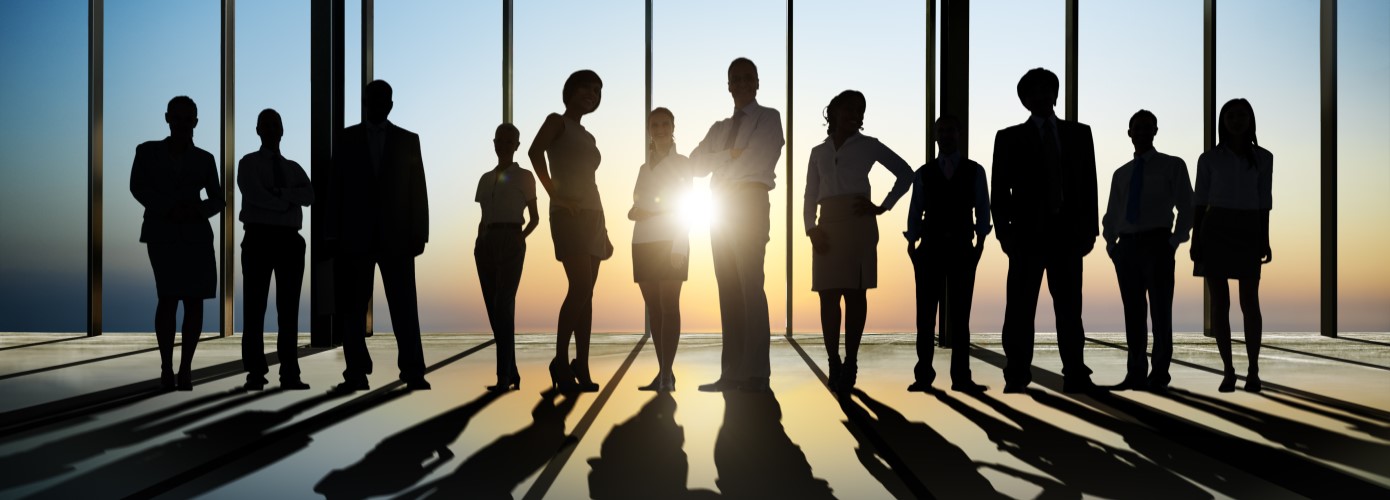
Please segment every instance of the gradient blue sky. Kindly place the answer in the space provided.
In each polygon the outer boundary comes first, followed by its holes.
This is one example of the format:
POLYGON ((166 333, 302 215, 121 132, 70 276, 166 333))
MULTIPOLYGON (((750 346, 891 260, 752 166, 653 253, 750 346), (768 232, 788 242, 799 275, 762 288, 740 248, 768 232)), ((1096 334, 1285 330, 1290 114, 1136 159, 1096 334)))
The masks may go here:
MULTIPOLYGON (((880 138, 915 166, 927 161, 925 135, 924 5, 919 2, 859 2, 851 12, 835 2, 797 2, 794 23, 794 105, 788 110, 785 2, 720 0, 712 2, 654 2, 654 104, 676 112, 678 150, 689 152, 712 122, 730 113, 723 71, 732 57, 751 57, 761 69, 760 101, 792 117, 792 186, 779 169, 766 269, 773 328, 786 328, 785 199, 793 195, 793 316, 797 331, 817 330, 815 295, 809 291, 809 256, 799 220, 807 152, 825 136, 820 111, 832 95, 848 87, 867 93, 866 133, 880 138)), ((13 0, 0 3, 0 66, 6 74, 0 101, 0 331, 81 331, 85 299, 87 2, 80 0, 13 0)), ((470 254, 479 210, 471 198, 476 177, 493 164, 489 139, 501 116, 501 2, 435 2, 377 2, 374 74, 396 87, 395 123, 421 134, 430 189, 433 241, 417 265, 425 331, 487 332, 470 254)), ((1275 153, 1274 263, 1266 268, 1263 293, 1266 330, 1315 330, 1318 316, 1318 2, 1307 0, 1223 0, 1219 2, 1218 101, 1246 96, 1256 107, 1261 143, 1275 153)), ((134 145, 167 135, 161 112, 169 96, 187 94, 201 105, 197 144, 218 152, 218 4, 215 0, 108 2, 105 14, 105 319, 107 331, 148 331, 154 305, 153 284, 143 246, 137 240, 140 211, 126 188, 134 145)), ((559 86, 574 69, 592 68, 605 79, 603 106, 584 120, 605 155, 599 181, 618 255, 603 265, 594 325, 597 331, 640 331, 642 317, 626 251, 632 227, 623 217, 643 147, 643 1, 516 1, 515 118, 525 150, 545 114, 561 110, 559 86)), ((1102 197, 1112 171, 1131 154, 1124 126, 1135 109, 1148 108, 1159 116, 1158 149, 1184 158, 1193 172, 1201 147, 1201 0, 1152 1, 1081 2, 1079 117, 1094 129, 1102 197)), ((1389 199, 1383 194, 1390 180, 1390 33, 1390 1, 1342 0, 1339 14, 1340 314, 1343 331, 1390 331, 1389 199)), ((258 148, 253 119, 262 108, 274 107, 285 117, 284 153, 308 168, 308 2, 237 1, 236 158, 258 148)), ((1063 1, 973 1, 971 25, 970 156, 988 167, 993 132, 1027 117, 1013 93, 1018 76, 1031 67, 1064 68, 1063 1)), ((880 218, 880 288, 871 293, 870 331, 910 331, 912 286, 900 245, 901 209, 880 218)), ((544 221, 531 246, 520 297, 518 325, 525 332, 550 330, 563 291, 544 221)), ((693 273, 683 298, 688 332, 717 329, 706 231, 695 229, 693 273)), ((1112 267, 1099 253, 1086 260, 1086 323, 1091 331, 1122 328, 1112 267)), ((975 331, 997 331, 1003 308, 1004 258, 992 241, 981 266, 974 318, 975 331)), ((1189 332, 1200 328, 1200 284, 1184 260, 1179 262, 1175 326, 1189 332)), ((348 1, 348 115, 357 112, 359 2, 348 1)), ((1052 329, 1045 292, 1038 319, 1039 330, 1052 329)), ((378 329, 390 330, 384 301, 377 301, 378 329)), ((877 197, 892 183, 890 175, 873 174, 877 197)), ((215 328, 215 301, 206 301, 208 329, 215 328)), ((306 282, 300 321, 307 328, 308 299, 306 282)))

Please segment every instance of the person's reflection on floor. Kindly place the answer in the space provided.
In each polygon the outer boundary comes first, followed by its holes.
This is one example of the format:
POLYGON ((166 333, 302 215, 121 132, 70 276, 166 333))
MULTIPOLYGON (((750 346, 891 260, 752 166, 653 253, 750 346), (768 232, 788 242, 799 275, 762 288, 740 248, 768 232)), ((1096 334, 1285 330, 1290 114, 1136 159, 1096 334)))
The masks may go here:
POLYGON ((718 476, 716 484, 725 498, 792 498, 801 499, 834 498, 831 488, 825 480, 814 477, 809 462, 799 446, 790 439, 780 421, 782 415, 779 403, 772 392, 742 392, 724 391, 725 416, 715 442, 714 457, 718 476))
POLYGON ((359 461, 347 467, 331 471, 314 487, 314 491, 330 499, 363 499, 375 496, 393 494, 409 487, 427 476, 454 456, 449 447, 462 433, 473 417, 502 393, 490 391, 470 402, 459 406, 386 438, 359 461))
POLYGON ((688 466, 687 454, 683 451, 684 431, 675 421, 676 402, 669 393, 662 392, 646 403, 636 415, 626 421, 616 425, 603 440, 599 457, 588 460, 591 470, 588 477, 590 498, 599 499, 642 498, 682 499, 718 498, 717 494, 708 490, 687 490, 688 466))
POLYGON ((436 481, 427 483, 401 495, 401 499, 426 498, 512 498, 512 491, 522 482, 544 466, 562 447, 572 445, 573 437, 565 435, 565 419, 575 406, 578 397, 551 390, 543 393, 541 400, 532 411, 533 422, 524 429, 501 437, 477 451, 460 465, 453 473, 436 481))

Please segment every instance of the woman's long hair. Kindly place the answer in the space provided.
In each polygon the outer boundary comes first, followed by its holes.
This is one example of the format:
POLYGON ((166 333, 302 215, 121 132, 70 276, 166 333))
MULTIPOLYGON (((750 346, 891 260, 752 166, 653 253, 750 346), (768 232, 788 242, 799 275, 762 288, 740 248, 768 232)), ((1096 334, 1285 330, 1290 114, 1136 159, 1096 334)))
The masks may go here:
POLYGON ((833 98, 823 111, 823 117, 826 121, 827 125, 827 135, 833 135, 836 131, 838 113, 845 105, 852 104, 857 104, 862 107, 866 107, 866 100, 864 94, 855 90, 845 90, 833 98))
POLYGON ((1218 132, 1219 146, 1226 147, 1246 160, 1249 168, 1255 168, 1254 147, 1258 145, 1255 113, 1250 103, 1245 98, 1236 98, 1229 101, 1222 106, 1218 119, 1218 132), (1247 127, 1243 134, 1239 134, 1227 128, 1226 119, 1228 113, 1233 111, 1237 107, 1243 108, 1249 118, 1247 127))

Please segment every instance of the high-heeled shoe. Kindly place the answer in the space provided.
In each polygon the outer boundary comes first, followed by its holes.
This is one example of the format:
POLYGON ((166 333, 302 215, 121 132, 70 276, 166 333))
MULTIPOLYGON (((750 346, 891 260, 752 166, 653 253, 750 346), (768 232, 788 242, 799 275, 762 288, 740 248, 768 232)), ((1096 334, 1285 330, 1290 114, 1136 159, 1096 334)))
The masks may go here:
POLYGON ((176 381, 174 373, 169 370, 162 370, 160 377, 160 385, 163 390, 176 390, 176 381))
POLYGON ((839 383, 837 384, 837 388, 842 391, 847 391, 851 390, 855 387, 857 380, 857 360, 849 360, 843 364, 839 383))
POLYGON ((665 382, 664 373, 659 372, 652 380, 649 384, 637 387, 639 391, 645 391, 649 392, 662 390, 665 382))
POLYGON ((1250 370, 1247 375, 1244 387, 1243 389, 1248 392, 1257 393, 1262 390, 1262 383, 1257 370, 1250 370))
POLYGON ((837 391, 840 384, 840 380, 842 376, 842 370, 843 366, 841 360, 838 358, 829 358, 827 367, 828 365, 827 383, 826 381, 827 388, 833 392, 837 391))
POLYGON ((552 389, 557 389, 563 392, 572 392, 578 389, 574 376, 569 367, 558 357, 552 359, 548 367, 552 383, 552 389))
POLYGON ((1224 393, 1234 392, 1237 378, 1234 372, 1225 372, 1222 382, 1219 386, 1218 391, 1224 393))
POLYGON ((668 372, 663 382, 662 390, 669 392, 673 392, 676 390, 675 383, 676 379, 673 372, 668 372))
POLYGON ((496 384, 492 385, 486 386, 486 390, 494 392, 505 392, 513 390, 520 390, 520 380, 519 376, 514 376, 513 378, 507 379, 499 379, 496 384))
POLYGON ((574 375, 577 385, 577 389, 581 392, 595 392, 600 388, 598 384, 592 381, 589 374, 587 364, 579 365, 577 358, 571 361, 569 368, 574 375))
POLYGON ((175 389, 179 391, 191 391, 193 386, 191 379, 191 373, 188 371, 180 371, 177 375, 177 379, 175 389))

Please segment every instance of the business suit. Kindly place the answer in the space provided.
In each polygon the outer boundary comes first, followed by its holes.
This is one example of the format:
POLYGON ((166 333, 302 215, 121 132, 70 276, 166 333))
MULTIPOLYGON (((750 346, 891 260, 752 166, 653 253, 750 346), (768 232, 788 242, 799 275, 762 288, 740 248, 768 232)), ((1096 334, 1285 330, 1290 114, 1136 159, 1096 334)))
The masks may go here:
POLYGON ((225 203, 214 156, 194 145, 180 157, 173 156, 169 140, 144 142, 137 147, 130 178, 130 191, 144 209, 139 241, 146 243, 154 273, 158 298, 204 299, 216 296, 217 272, 212 227, 208 219, 222 211, 225 203), (209 198, 201 198, 204 191, 209 198))
POLYGON ((1098 232, 1096 172, 1092 134, 1087 125, 1048 116, 1003 129, 996 134, 993 165, 992 208, 997 238, 1009 259, 1006 308, 1002 338, 1008 362, 1004 372, 1007 389, 1020 389, 1031 382, 1031 366, 1037 298, 1042 276, 1046 272, 1057 322, 1057 340, 1065 377, 1077 387, 1090 386, 1089 371, 1083 360, 1084 332, 1081 315, 1082 258, 1093 248, 1098 232), (1055 130, 1054 137, 1045 137, 1048 130, 1055 130))
POLYGON ((365 345, 365 317, 374 286, 374 266, 380 267, 399 352, 398 359, 401 380, 423 382, 424 364, 421 345, 415 279, 414 258, 422 253, 428 239, 429 223, 427 193, 418 135, 385 121, 377 132, 367 123, 351 126, 342 131, 334 146, 331 198, 329 202, 332 238, 336 239, 337 322, 342 326, 345 362, 344 381, 366 385, 366 375, 372 373, 372 362, 365 345), (372 145, 373 133, 383 134, 378 146, 372 145))

